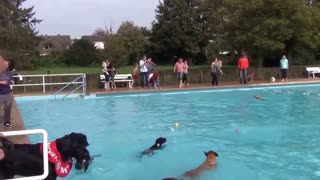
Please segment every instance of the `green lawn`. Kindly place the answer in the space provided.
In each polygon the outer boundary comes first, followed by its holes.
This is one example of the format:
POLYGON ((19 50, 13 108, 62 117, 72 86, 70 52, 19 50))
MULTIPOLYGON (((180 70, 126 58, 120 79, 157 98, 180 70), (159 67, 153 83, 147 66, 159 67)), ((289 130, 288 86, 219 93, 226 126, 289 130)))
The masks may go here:
MULTIPOLYGON (((43 74, 47 74, 49 70, 51 74, 64 74, 77 73, 94 74, 98 74, 102 72, 102 68, 98 67, 46 67, 48 68, 43 67, 35 70, 29 71, 18 71, 18 73, 25 75, 43 74)), ((133 67, 134 66, 123 66, 125 67, 118 68, 117 71, 119 73, 132 73, 133 67)), ((171 66, 156 66, 156 71, 162 71, 173 70, 173 67, 171 66)), ((208 66, 190 66, 190 69, 196 69, 209 68, 208 66)))

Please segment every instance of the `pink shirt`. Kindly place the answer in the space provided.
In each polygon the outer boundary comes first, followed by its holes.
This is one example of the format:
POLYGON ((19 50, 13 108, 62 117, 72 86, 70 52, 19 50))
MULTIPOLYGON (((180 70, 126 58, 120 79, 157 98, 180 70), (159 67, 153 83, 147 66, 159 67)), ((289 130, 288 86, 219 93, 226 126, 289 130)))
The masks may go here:
POLYGON ((175 67, 175 71, 178 73, 183 73, 184 71, 184 63, 183 62, 179 63, 181 62, 176 62, 175 67))
POLYGON ((184 64, 184 71, 182 72, 187 73, 188 73, 188 64, 184 64))

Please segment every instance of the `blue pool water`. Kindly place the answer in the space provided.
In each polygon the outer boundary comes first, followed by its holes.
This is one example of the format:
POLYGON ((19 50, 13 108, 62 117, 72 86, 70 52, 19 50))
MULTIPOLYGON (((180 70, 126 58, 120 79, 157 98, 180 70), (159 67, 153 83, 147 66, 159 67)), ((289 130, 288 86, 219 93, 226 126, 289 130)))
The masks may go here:
POLYGON ((102 156, 95 159, 88 172, 84 173, 75 170, 66 178, 72 180, 86 180, 90 179, 101 180, 109 179, 122 180, 158 180, 170 176, 178 176, 202 163, 205 159, 203 151, 214 150, 219 153, 217 169, 203 174, 200 180, 237 180, 241 179, 252 180, 285 180, 292 179, 299 180, 320 179, 320 125, 319 121, 320 111, 319 105, 320 99, 320 86, 304 86, 300 87, 292 87, 226 90, 209 90, 182 92, 158 93, 107 96, 94 99, 24 101, 17 101, 27 128, 45 128, 48 132, 51 140, 72 132, 81 132, 87 135, 90 145, 89 149, 92 155, 101 154, 102 156), (151 146, 155 139, 160 136, 167 137, 167 147, 152 157, 143 158, 141 162, 137 160, 136 155, 141 151, 151 146), (266 101, 257 101, 252 97, 257 94, 264 97, 266 101), (175 122, 179 122, 179 128, 175 127, 175 122))

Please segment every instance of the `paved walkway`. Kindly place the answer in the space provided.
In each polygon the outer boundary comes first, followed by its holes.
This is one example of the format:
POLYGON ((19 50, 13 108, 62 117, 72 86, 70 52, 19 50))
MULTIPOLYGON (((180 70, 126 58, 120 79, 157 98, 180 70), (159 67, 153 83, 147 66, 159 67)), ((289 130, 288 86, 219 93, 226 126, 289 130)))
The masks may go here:
MULTIPOLYGON (((12 107, 12 112, 11 121, 13 126, 14 124, 15 128, 11 129, 5 128, 3 126, 3 122, 4 114, 3 105, 0 109, 0 120, 1 124, 0 127, 0 132, 7 131, 25 130, 24 122, 23 121, 20 112, 16 103, 16 101, 14 101, 12 107)), ((13 136, 8 138, 13 141, 15 143, 28 143, 30 142, 28 137, 24 135, 25 136, 13 136)))

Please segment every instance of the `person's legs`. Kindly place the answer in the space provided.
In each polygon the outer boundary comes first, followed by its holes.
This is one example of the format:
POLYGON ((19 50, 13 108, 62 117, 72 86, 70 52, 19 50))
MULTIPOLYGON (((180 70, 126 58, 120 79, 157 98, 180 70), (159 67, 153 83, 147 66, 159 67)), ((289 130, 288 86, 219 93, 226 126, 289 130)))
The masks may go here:
POLYGON ((182 78, 182 83, 185 83, 185 73, 183 73, 182 78))
POLYGON ((220 85, 219 84, 219 74, 217 72, 215 76, 216 76, 216 86, 220 85))
POLYGON ((184 78, 184 82, 188 85, 186 86, 189 86, 188 78, 188 74, 186 73, 183 74, 184 78))
POLYGON ((110 89, 109 82, 110 77, 107 73, 103 74, 105 75, 105 85, 104 86, 105 90, 106 90, 110 89))
POLYGON ((243 72, 244 84, 247 84, 248 80, 247 79, 247 69, 244 69, 243 72))
POLYGON ((144 73, 145 83, 145 85, 148 89, 149 87, 149 80, 148 82, 149 73, 147 72, 144 73))
POLYGON ((179 88, 183 87, 183 82, 182 81, 183 77, 183 73, 179 73, 179 88))
POLYGON ((141 88, 144 88, 145 82, 144 84, 145 79, 144 74, 143 72, 140 72, 140 84, 141 88))
POLYGON ((12 106, 13 96, 11 93, 7 95, 2 95, 1 98, 3 98, 4 102, 4 125, 7 127, 14 127, 12 126, 11 125, 11 112, 12 106))
POLYGON ((218 77, 217 73, 214 73, 214 85, 217 86, 218 86, 218 77))
POLYGON ((285 78, 285 73, 284 69, 280 69, 281 81, 282 82, 284 82, 285 78))
POLYGON ((243 84, 243 70, 239 70, 239 74, 240 84, 243 84))
POLYGON ((288 82, 288 69, 285 69, 285 81, 288 82))
POLYGON ((212 86, 214 86, 215 81, 214 77, 214 73, 211 72, 212 79, 211 83, 212 81, 212 86))

